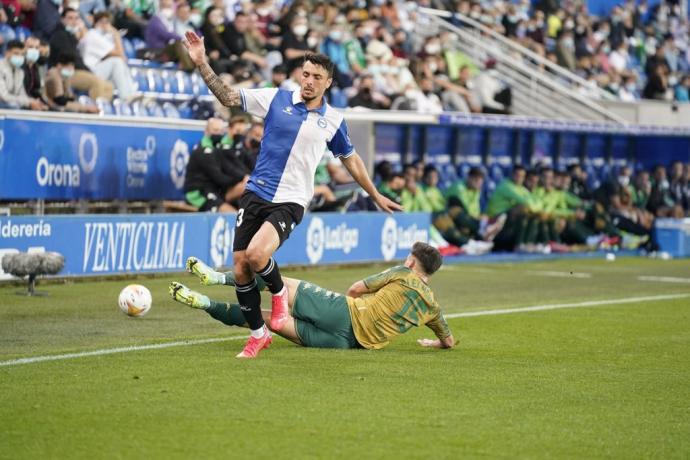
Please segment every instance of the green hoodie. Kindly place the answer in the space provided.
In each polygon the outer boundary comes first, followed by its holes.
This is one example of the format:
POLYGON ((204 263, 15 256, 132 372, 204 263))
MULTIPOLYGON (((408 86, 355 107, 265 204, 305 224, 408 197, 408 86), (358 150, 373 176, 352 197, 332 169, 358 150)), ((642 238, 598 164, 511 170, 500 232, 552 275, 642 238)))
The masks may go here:
POLYGON ((445 195, 447 200, 453 197, 459 200, 469 215, 477 220, 480 217, 481 213, 480 203, 481 191, 468 188, 463 181, 456 181, 446 190, 445 195))
POLYGON ((486 212, 490 217, 494 217, 498 215, 506 212, 516 206, 521 205, 527 206, 530 210, 536 210, 540 207, 534 200, 529 190, 522 185, 518 186, 510 179, 505 179, 499 184, 490 198, 488 203, 486 212))

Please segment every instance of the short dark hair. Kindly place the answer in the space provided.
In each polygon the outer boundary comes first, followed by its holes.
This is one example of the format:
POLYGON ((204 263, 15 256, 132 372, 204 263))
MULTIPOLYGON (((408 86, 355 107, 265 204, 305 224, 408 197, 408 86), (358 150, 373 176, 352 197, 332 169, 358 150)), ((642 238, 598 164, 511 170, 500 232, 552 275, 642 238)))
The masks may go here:
POLYGON ((479 177, 483 178, 486 176, 481 168, 474 166, 476 167, 471 167, 468 173, 469 178, 470 177, 479 177))
POLYGON ((100 20, 105 18, 106 19, 110 22, 112 22, 112 16, 110 12, 106 11, 102 11, 94 14, 93 20, 93 24, 95 24, 100 21, 100 20))
POLYGON ((319 53, 306 53, 304 57, 303 64, 309 62, 315 65, 323 67, 327 72, 329 78, 332 78, 334 73, 335 65, 331 59, 327 56, 319 53))
POLYGON ((418 241, 412 247, 411 253, 419 262, 425 274, 431 276, 440 268, 443 262, 442 257, 439 251, 429 244, 418 241))
POLYGON ((526 172, 526 168, 520 165, 514 165, 512 169, 512 173, 514 174, 515 172, 520 171, 526 172))
POLYGON ((429 173, 434 172, 438 173, 438 169, 434 165, 430 164, 424 167, 424 176, 427 176, 429 173))
POLYGON ((384 160, 376 165, 375 169, 376 173, 380 176, 382 181, 386 182, 390 180, 393 176, 394 171, 391 162, 384 160))
POLYGON ((62 11, 61 16, 62 18, 66 17, 67 14, 73 12, 78 13, 78 10, 77 10, 73 8, 70 7, 66 8, 62 11))
POLYGON ((57 63, 63 65, 75 64, 76 62, 76 57, 74 53, 68 52, 63 52, 59 54, 57 59, 57 63))
POLYGON ((24 49, 24 45, 22 41, 18 40, 12 40, 7 43, 6 50, 19 49, 24 49))

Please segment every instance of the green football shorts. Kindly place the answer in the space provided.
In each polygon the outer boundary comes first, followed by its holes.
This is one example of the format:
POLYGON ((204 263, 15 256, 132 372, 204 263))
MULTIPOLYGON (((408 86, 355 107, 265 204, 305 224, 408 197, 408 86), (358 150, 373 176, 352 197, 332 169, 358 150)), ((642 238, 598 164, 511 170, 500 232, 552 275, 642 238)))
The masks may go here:
POLYGON ((324 348, 361 348, 354 335, 349 309, 344 295, 332 292, 310 283, 302 281, 298 287, 293 306, 292 315, 295 320, 296 331, 303 345, 307 347, 324 348))

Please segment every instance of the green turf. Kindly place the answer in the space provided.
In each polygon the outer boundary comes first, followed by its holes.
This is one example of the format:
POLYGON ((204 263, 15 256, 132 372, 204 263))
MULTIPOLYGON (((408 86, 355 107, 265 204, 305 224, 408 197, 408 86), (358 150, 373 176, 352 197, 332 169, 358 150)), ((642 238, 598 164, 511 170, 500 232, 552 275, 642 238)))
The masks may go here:
MULTIPOLYGON (((688 458, 690 445, 690 297, 607 306, 449 319, 460 346, 452 351, 419 349, 414 339, 431 336, 428 330, 414 330, 381 352, 301 349, 279 338, 258 360, 247 362, 233 359, 243 341, 235 341, 0 367, 0 458, 460 458, 464 457, 591 458, 688 458)), ((0 361, 23 357, 197 338, 245 335, 243 330, 222 326, 204 314, 168 301, 165 287, 172 278, 195 285, 187 274, 140 281, 153 291, 155 305, 147 317, 132 320, 118 312, 115 298, 124 281, 107 281, 41 286, 51 294, 46 298, 14 297, 15 287, 0 287, 0 361)), ((628 259, 611 263, 590 260, 504 265, 448 266, 434 278, 432 286, 448 313, 668 294, 690 294, 690 284, 637 281, 639 275, 690 277, 689 262, 628 259), (553 277, 555 272, 592 274, 591 278, 553 277)), ((340 291, 373 269, 363 268, 292 271, 288 274, 340 291)), ((215 297, 231 296, 229 289, 207 288, 202 290, 215 297)))

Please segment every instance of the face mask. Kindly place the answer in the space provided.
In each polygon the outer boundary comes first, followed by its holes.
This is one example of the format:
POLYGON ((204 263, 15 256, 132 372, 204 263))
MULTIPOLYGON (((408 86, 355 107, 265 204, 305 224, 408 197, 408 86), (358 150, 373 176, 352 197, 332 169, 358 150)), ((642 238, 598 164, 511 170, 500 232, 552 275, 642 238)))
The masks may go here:
POLYGON ((210 21, 212 25, 217 27, 223 25, 224 23, 224 19, 222 18, 214 18, 210 20, 210 21))
POLYGON ((565 29, 572 29, 574 28, 574 24, 573 21, 566 21, 564 25, 565 29))
POLYGON ((271 12, 270 8, 260 8, 256 10, 257 14, 262 17, 268 16, 271 12))
POLYGON ((309 48, 315 48, 318 44, 318 39, 315 37, 312 36, 307 38, 307 44, 309 48))
POLYGON ((470 13, 470 17, 476 20, 476 19, 480 18, 481 14, 480 12, 475 10, 470 13))
POLYGON ((617 92, 620 87, 618 83, 611 83, 609 86, 611 89, 617 92))
POLYGON ((63 4, 62 0, 53 0, 53 3, 57 6, 59 7, 60 6, 63 4))
POLYGON ((173 18, 174 14, 174 12, 172 8, 164 8, 160 10, 160 14, 164 19, 169 20, 173 18))
POLYGON ((260 140, 255 139, 251 139, 250 141, 250 145, 252 149, 256 149, 260 148, 261 143, 260 140))
POLYGON ((619 185, 624 186, 622 187, 627 187, 630 181, 630 177, 626 176, 620 176, 619 175, 618 180, 619 185))
POLYGON ((574 41, 571 39, 567 39, 563 40, 563 45, 568 49, 573 49, 574 47, 574 41))
POLYGON ((72 2, 68 2, 68 8, 71 8, 77 10, 79 9, 79 1, 70 1, 72 2))
POLYGON ((440 52, 440 45, 437 43, 430 43, 425 46, 425 52, 430 55, 432 55, 436 54, 440 52))
POLYGON ((433 73, 434 73, 438 70, 438 66, 436 62, 431 62, 428 64, 429 70, 433 73))
POLYGON ((300 24, 295 26, 294 26, 292 30, 295 35, 299 37, 300 37, 304 36, 307 32, 309 27, 305 24, 300 24))
POLYGON ((60 72, 62 77, 67 78, 71 78, 74 74, 74 70, 70 68, 62 68, 60 72))
POLYGON ((636 85, 634 84, 628 84, 627 86, 626 84, 626 89, 630 92, 635 92, 636 90, 636 85))
POLYGON ((202 18, 200 14, 198 13, 192 13, 189 18, 189 22, 193 25, 198 28, 201 24, 202 22, 202 18))
POLYGON ((675 86, 678 82, 678 80, 676 76, 670 76, 668 79, 668 84, 671 86, 675 86))
POLYGON ((606 46, 604 47, 603 47, 602 51, 606 54, 610 53, 611 49, 610 46, 606 46))
POLYGON ((223 134, 213 134, 209 136, 214 146, 221 142, 224 136, 223 134))
POLYGON ((39 60, 40 55, 39 50, 34 48, 31 48, 26 51, 26 60, 31 63, 33 63, 39 60))
POLYGON ((329 37, 333 40, 337 42, 338 42, 343 39, 342 35, 343 35, 342 31, 336 30, 329 32, 329 37))
POLYGON ((415 90, 413 89, 409 89, 405 91, 405 97, 409 99, 415 99, 417 94, 415 90))
POLYGON ((236 144, 238 144, 243 140, 244 136, 240 134, 237 134, 233 135, 233 142, 236 144))
POLYGON ((74 35, 77 32, 78 28, 73 26, 65 26, 65 30, 70 33, 74 35))
POLYGON ((20 56, 18 55, 14 55, 10 57, 10 62, 14 67, 18 68, 22 67, 25 61, 24 55, 20 56))

